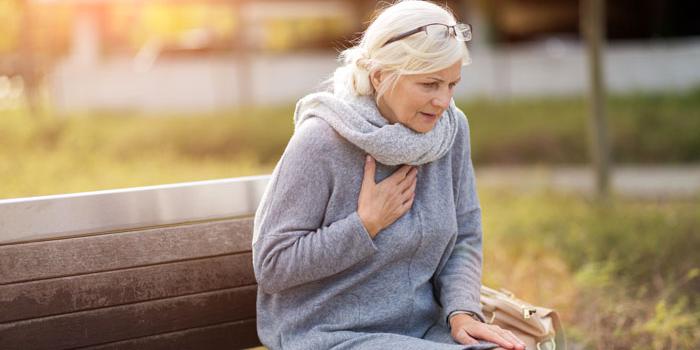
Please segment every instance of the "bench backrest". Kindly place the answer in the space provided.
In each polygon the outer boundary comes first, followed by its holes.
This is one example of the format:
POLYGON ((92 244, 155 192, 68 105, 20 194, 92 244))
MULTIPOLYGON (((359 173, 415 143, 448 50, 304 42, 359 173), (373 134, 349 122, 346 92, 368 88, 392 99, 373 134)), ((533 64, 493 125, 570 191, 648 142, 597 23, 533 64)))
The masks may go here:
POLYGON ((0 201, 0 349, 63 349, 80 347, 94 349, 235 349, 259 345, 255 323, 256 285, 252 270, 251 247, 252 216, 268 178, 259 177, 100 192, 0 201))

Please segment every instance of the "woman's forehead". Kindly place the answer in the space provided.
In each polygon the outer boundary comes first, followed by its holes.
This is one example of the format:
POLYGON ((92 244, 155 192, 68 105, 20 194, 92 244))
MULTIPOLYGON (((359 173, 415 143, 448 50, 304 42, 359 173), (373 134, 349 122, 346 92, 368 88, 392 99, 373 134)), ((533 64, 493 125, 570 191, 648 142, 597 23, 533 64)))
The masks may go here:
POLYGON ((416 79, 429 78, 436 80, 445 81, 455 81, 461 79, 461 61, 451 66, 441 70, 429 73, 417 74, 413 74, 409 76, 416 79))

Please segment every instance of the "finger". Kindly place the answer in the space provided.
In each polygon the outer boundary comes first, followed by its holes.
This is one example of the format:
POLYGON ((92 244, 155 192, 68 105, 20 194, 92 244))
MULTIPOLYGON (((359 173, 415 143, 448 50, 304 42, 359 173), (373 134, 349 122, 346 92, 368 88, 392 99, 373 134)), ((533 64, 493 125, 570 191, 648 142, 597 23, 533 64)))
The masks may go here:
POLYGON ((402 203, 397 205, 393 210, 391 216, 397 219, 404 215, 411 209, 413 202, 413 198, 410 199, 402 203))
POLYGON ((399 198, 400 202, 398 203, 403 204, 404 204, 414 199, 415 197, 415 185, 413 185, 413 186, 402 193, 401 193, 399 198))
POLYGON ((404 192, 405 190, 409 188, 416 178, 417 170, 417 168, 413 168, 408 172, 404 178, 399 181, 397 186, 399 187, 400 192, 404 192))
POLYGON ((408 211, 411 207, 414 201, 415 197, 415 192, 413 193, 411 193, 410 197, 402 203, 401 208, 402 206, 403 212, 408 211))
POLYGON ((368 185, 376 185, 375 180, 376 164, 374 159, 369 155, 367 155, 366 158, 364 170, 363 185, 363 186, 368 185))
POLYGON ((495 343, 498 345, 508 349, 512 349, 514 344, 510 342, 504 338, 494 330, 486 328, 487 329, 481 328, 478 332, 473 334, 481 339, 495 343))
POLYGON ((412 198, 397 205, 396 206, 393 211, 393 216, 398 219, 400 217, 410 210, 411 207, 413 202, 412 198))
POLYGON ((507 341, 511 342, 515 347, 517 349, 522 349, 525 345, 522 341, 515 336, 511 331, 501 328, 496 328, 493 330, 507 341))
POLYGON ((391 179, 394 183, 398 183, 405 178, 408 173, 413 167, 409 165, 403 165, 392 174, 388 179, 391 179))
POLYGON ((525 349, 524 348, 526 344, 522 341, 510 331, 508 330, 503 330, 502 336, 507 340, 514 344, 516 349, 519 350, 525 349))
POLYGON ((478 344, 478 341, 470 336, 468 334, 464 329, 460 329, 456 334, 454 337, 456 341, 460 343, 461 344, 467 345, 478 344))
MULTIPOLYGON (((502 336, 501 335, 494 332, 491 339, 489 340, 499 345, 508 349, 512 349, 514 348, 514 344, 506 339, 502 336)), ((488 340, 490 339, 485 339, 488 340)))
POLYGON ((417 178, 413 178, 413 180, 406 185, 404 189, 403 187, 401 190, 401 193, 406 196, 407 196, 414 192, 417 184, 417 178))

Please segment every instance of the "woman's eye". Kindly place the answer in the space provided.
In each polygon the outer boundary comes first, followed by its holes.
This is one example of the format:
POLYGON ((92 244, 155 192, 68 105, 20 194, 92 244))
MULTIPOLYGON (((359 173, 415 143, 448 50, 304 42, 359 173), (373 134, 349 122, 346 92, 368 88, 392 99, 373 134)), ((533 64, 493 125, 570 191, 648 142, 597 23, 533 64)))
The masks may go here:
POLYGON ((435 88, 438 87, 438 83, 436 82, 430 82, 428 83, 423 83, 421 84, 425 87, 431 88, 435 88))

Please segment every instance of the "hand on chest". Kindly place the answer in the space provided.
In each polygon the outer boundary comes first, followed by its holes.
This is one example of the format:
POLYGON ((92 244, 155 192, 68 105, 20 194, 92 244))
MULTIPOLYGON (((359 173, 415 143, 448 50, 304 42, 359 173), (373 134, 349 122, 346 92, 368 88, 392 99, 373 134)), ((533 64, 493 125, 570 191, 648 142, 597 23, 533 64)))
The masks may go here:
MULTIPOLYGON (((457 226, 454 191, 449 164, 442 163, 431 163, 418 167, 415 190, 415 197, 410 209, 390 225, 386 227, 374 238, 374 242, 383 254, 388 254, 394 259, 423 254, 439 256, 457 233, 457 226)), ((378 164, 375 175, 375 182, 380 183, 388 179, 401 167, 378 164)), ((357 183, 358 189, 349 200, 356 201, 361 183, 357 183)))

